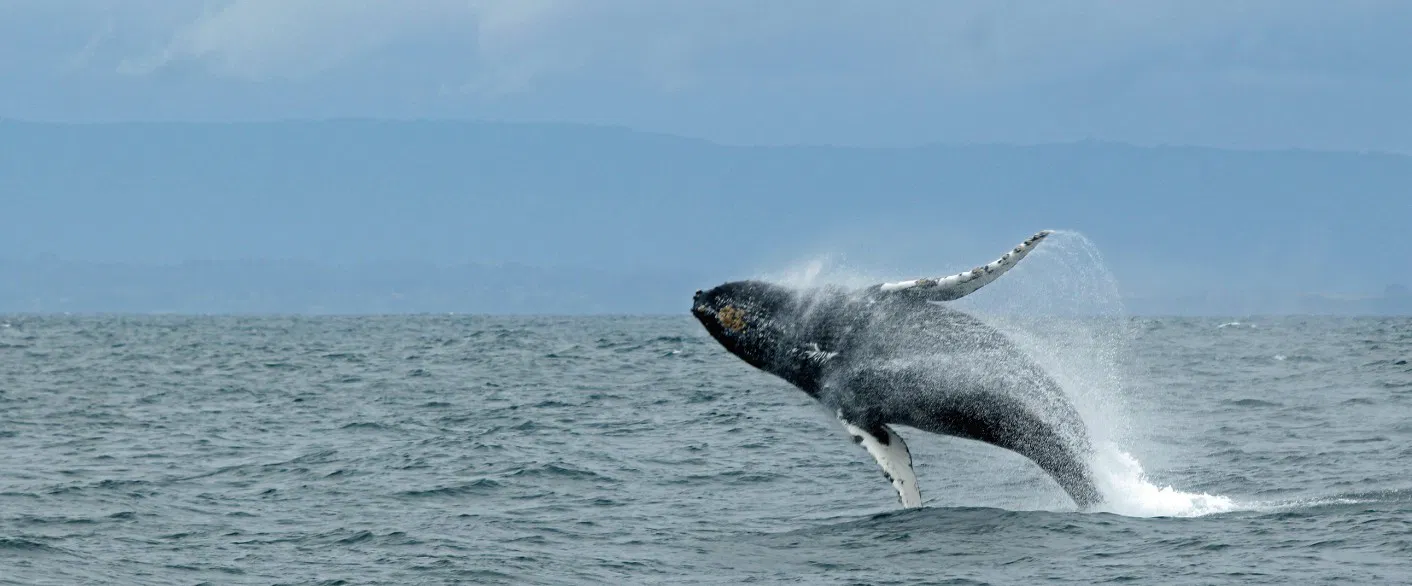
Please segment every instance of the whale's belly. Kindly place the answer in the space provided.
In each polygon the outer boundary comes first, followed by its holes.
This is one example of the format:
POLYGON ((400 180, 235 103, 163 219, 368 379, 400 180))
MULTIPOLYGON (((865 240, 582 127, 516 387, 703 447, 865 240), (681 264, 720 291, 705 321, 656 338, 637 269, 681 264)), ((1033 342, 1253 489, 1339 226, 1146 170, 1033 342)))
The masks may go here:
POLYGON ((998 331, 971 316, 945 307, 930 306, 905 312, 895 311, 882 312, 856 324, 843 344, 841 355, 848 357, 831 376, 834 387, 848 396, 839 398, 851 404, 868 405, 887 421, 938 433, 972 438, 1009 446, 1036 436, 1063 437, 1075 444, 1086 444, 1087 435, 1080 416, 1061 388, 1036 362, 998 331))

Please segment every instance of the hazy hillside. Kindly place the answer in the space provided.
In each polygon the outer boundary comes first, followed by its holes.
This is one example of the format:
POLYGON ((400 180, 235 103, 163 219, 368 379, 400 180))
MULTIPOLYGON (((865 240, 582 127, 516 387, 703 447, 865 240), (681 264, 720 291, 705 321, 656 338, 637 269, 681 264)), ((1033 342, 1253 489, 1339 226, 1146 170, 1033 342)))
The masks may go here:
POLYGON ((167 266, 153 266, 63 262, 50 259, 24 262, 0 261, 0 313, 14 312, 143 313, 289 313, 334 314, 397 313, 600 314, 684 313, 689 309, 692 292, 704 284, 699 280, 678 273, 637 271, 550 270, 519 266, 492 267, 471 265, 443 268, 418 264, 368 264, 353 266, 329 266, 303 262, 251 262, 237 261, 189 262, 167 266))
MULTIPOLYGON (((336 274, 374 279, 409 271, 433 289, 457 266, 517 263, 532 267, 575 267, 585 275, 577 281, 547 270, 527 276, 545 288, 601 300, 619 274, 679 275, 682 284, 650 279, 623 289, 625 309, 679 294, 680 287, 786 267, 823 254, 839 255, 871 272, 912 275, 961 269, 994 256, 1037 228, 1077 229, 1096 242, 1126 290, 1143 299, 1237 297, 1244 291, 1380 296, 1387 286, 1412 282, 1412 259, 1405 237, 1412 210, 1412 158, 1393 155, 1299 152, 1247 152, 1087 143, 1040 146, 935 146, 901 149, 723 147, 707 142, 607 128, 559 125, 344 121, 253 124, 156 124, 62 125, 0 121, 0 258, 11 259, 2 311, 37 295, 44 279, 16 268, 47 254, 61 260, 128 263, 125 269, 59 263, 76 279, 102 279, 170 291, 218 288, 229 268, 204 272, 185 261, 246 261, 264 263, 248 280, 299 279, 336 264, 357 267, 336 274), (176 278, 186 289, 157 285, 176 278)), ((506 288, 467 308, 540 307, 506 288)), ((344 277, 330 277, 317 286, 328 295, 353 295, 344 277)), ((461 273, 455 291, 493 279, 461 273)), ((180 308, 194 303, 173 293, 158 306, 180 308)), ((321 296, 282 307, 329 306, 321 296)), ((120 298, 97 296, 88 304, 99 309, 120 298)), ((385 307, 352 302, 347 307, 385 307)))
MULTIPOLYGON (((416 313, 571 314, 686 314, 693 290, 721 282, 711 275, 664 271, 547 270, 520 266, 477 266, 437 267, 425 265, 389 264, 334 266, 293 262, 191 262, 162 266, 46 261, 0 261, 0 313, 230 313, 377 314, 416 313)), ((1124 301, 1125 310, 1134 315, 1207 315, 1240 316, 1253 314, 1412 315, 1412 295, 1404 288, 1393 287, 1371 294, 1337 296, 1313 294, 1244 292, 1130 297, 1124 301)), ((1006 311, 1008 306, 982 302, 986 311, 1006 311)), ((1014 284, 993 286, 995 293, 1014 284)))

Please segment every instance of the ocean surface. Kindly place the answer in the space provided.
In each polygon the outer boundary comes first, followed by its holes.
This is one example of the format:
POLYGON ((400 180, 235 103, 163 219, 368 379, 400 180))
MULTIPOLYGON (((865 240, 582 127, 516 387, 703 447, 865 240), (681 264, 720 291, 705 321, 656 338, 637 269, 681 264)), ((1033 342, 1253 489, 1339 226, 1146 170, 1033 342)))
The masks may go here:
POLYGON ((0 584, 568 584, 609 583, 1008 584, 1412 583, 1412 318, 1121 319, 1103 326, 1070 320, 994 322, 1028 348, 1078 401, 1102 447, 1098 469, 1109 502, 1099 511, 1078 513, 1056 485, 1025 459, 987 445, 900 429, 912 449, 926 507, 904 511, 873 460, 803 393, 728 356, 688 316, 559 318, 455 316, 315 317, 0 316, 0 584))

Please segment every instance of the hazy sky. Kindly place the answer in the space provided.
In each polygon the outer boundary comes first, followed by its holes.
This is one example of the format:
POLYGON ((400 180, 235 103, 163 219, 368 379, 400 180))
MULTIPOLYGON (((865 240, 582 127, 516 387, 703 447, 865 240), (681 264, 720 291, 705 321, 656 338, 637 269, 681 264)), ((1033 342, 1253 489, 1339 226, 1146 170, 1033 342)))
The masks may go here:
POLYGON ((219 120, 358 116, 568 121, 614 124, 740 143, 910 144, 924 142, 1032 142, 1094 138, 1146 143, 1412 151, 1412 57, 1412 2, 1367 0, 978 1, 680 0, 0 0, 0 117, 48 120, 219 120))

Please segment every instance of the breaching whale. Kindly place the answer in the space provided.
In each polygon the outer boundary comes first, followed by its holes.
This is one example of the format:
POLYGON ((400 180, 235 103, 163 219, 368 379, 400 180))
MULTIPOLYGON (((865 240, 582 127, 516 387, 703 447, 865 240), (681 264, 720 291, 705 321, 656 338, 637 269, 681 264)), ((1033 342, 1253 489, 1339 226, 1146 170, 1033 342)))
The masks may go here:
POLYGON ((903 507, 920 507, 921 496, 908 447, 891 426, 900 425, 934 433, 976 440, 1016 452, 1038 465, 1084 510, 1102 502, 1088 464, 1091 449, 1085 424, 1056 382, 1000 332, 944 303, 974 292, 999 277, 1027 255, 1053 231, 1041 231, 990 264, 953 276, 884 283, 852 291, 832 286, 800 289, 754 280, 730 282, 694 295, 692 312, 716 341, 749 365, 782 378, 823 404, 876 460, 896 490, 903 507))

